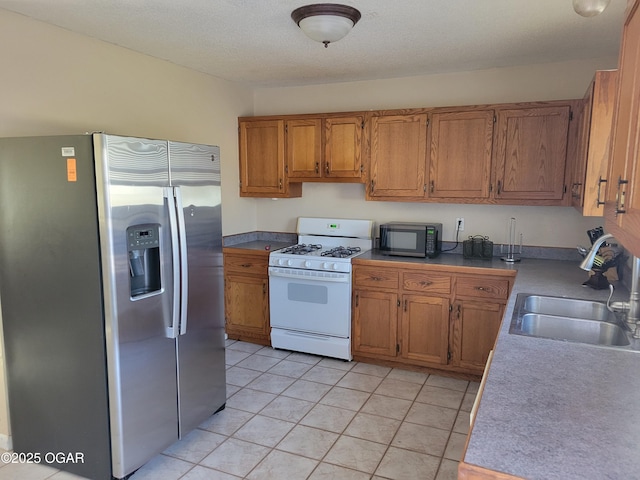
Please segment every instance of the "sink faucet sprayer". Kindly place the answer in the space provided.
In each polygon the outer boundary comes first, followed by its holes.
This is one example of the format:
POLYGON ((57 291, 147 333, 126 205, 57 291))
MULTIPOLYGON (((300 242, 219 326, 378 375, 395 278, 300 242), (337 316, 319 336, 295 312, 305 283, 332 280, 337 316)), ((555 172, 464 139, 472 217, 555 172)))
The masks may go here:
MULTIPOLYGON (((611 294, 607 302, 607 306, 610 311, 622 313, 625 317, 625 321, 634 332, 634 338, 640 338, 640 258, 634 256, 632 263, 632 280, 630 290, 629 302, 616 302, 610 303, 611 294)), ((605 234, 598 238, 594 243, 590 251, 580 265, 580 268, 586 271, 591 270, 597 253, 601 245, 608 239, 613 238, 613 234, 605 234)), ((613 293, 613 287, 611 286, 611 293, 613 293)))

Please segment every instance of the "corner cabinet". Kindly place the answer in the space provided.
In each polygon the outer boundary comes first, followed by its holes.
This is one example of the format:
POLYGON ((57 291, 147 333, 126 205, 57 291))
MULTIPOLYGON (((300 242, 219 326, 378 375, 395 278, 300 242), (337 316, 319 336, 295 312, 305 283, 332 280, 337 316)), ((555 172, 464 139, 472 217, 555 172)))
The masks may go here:
POLYGON ((640 141, 640 0, 629 1, 624 23, 619 68, 618 90, 614 118, 613 142, 610 167, 608 177, 605 210, 606 229, 618 239, 632 255, 640 257, 640 168, 638 160, 640 141))
POLYGON ((493 347, 502 319, 507 299, 513 283, 514 271, 496 272, 483 269, 483 275, 470 273, 479 270, 470 268, 434 266, 411 263, 353 259, 353 287, 352 346, 354 358, 391 364, 413 365, 471 375, 481 374, 490 351, 493 347))
POLYGON ((239 148, 240 196, 255 197, 271 197, 276 198, 301 197, 301 185, 289 185, 287 173, 287 165, 285 161, 285 129, 283 120, 246 120, 239 119, 239 148))
POLYGON ((268 252, 244 249, 223 248, 224 266, 225 314, 225 330, 229 338, 243 340, 270 346, 269 297, 268 268, 268 252))
POLYGON ((494 275, 456 275, 456 282, 452 316, 452 337, 453 353, 452 364, 470 371, 481 374, 485 366, 489 353, 493 349, 503 317, 506 305, 512 284, 511 278, 494 275))

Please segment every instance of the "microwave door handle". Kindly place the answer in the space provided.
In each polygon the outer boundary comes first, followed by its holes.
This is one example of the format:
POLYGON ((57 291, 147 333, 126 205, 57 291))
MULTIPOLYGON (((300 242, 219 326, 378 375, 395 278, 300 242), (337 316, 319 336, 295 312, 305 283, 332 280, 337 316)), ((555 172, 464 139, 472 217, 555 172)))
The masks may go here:
POLYGON ((167 205, 169 220, 169 225, 171 241, 171 261, 173 276, 173 288, 172 303, 171 322, 170 326, 166 327, 166 334, 167 338, 177 338, 180 312, 180 306, 178 301, 180 294, 180 274, 178 224, 175 205, 175 200, 173 187, 164 187, 164 196, 167 201, 167 205))
POLYGON ((178 227, 180 268, 180 327, 180 335, 185 335, 187 331, 187 317, 188 295, 188 267, 187 244, 185 222, 184 211, 182 199, 182 195, 180 187, 174 187, 178 227))

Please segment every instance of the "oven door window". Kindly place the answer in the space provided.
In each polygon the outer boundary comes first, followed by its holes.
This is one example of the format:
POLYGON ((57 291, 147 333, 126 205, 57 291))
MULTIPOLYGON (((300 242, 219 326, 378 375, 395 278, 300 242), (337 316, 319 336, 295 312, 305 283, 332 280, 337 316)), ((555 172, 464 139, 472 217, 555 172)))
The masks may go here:
POLYGON ((321 278, 309 277, 302 279, 270 274, 269 288, 270 302, 270 322, 272 327, 346 338, 350 337, 351 321, 351 287, 350 274, 344 274, 343 281, 328 281, 321 278))
POLYGON ((325 285, 308 284, 296 283, 292 282, 287 284, 288 290, 288 300, 292 301, 324 305, 328 304, 328 289, 325 285))

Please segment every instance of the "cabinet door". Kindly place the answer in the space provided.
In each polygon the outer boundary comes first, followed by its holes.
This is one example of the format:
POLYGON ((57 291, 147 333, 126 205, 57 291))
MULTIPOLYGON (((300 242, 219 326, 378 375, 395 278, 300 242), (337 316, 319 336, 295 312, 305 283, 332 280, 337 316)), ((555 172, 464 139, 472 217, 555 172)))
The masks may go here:
POLYGON ((375 116, 371 118, 370 173, 370 183, 367 189, 367 199, 383 198, 388 199, 424 198, 426 186, 425 181, 427 117, 426 113, 417 115, 401 115, 375 116))
POLYGON ((344 178, 361 179, 363 170, 362 165, 362 134, 364 126, 364 118, 360 116, 344 117, 329 118, 325 119, 325 146, 324 175, 328 178, 344 178))
POLYGON ((497 120, 494 163, 495 167, 495 178, 494 195, 497 200, 554 200, 561 205, 565 186, 565 175, 570 108, 568 105, 504 110, 497 110, 497 120))
POLYGON ((301 183, 290 187, 285 174, 284 120, 265 120, 263 121, 239 121, 240 191, 240 196, 269 197, 301 197, 301 183))
POLYGON ((435 113, 431 115, 430 126, 429 177, 429 198, 488 198, 489 194, 493 133, 493 125, 494 111, 484 111, 453 112, 435 113))
POLYGON ((454 303, 453 310, 454 319, 453 326, 453 358, 452 363, 457 366, 481 373, 483 370, 490 351, 493 349, 501 323, 504 311, 504 305, 492 302, 469 300, 460 300, 454 303))
POLYGON ((395 357, 397 352, 398 304, 398 294, 392 293, 364 290, 355 290, 353 317, 353 333, 352 348, 354 354, 360 353, 371 356, 395 357))
POLYGON ((620 59, 618 95, 614 120, 614 136, 605 210, 607 230, 611 233, 635 256, 640 256, 640 168, 638 164, 640 100, 640 11, 640 1, 635 1, 629 9, 624 26, 620 59))
POLYGON ((615 108, 615 100, 617 88, 617 70, 612 70, 597 72, 584 97, 580 119, 579 135, 577 156, 574 163, 571 187, 571 203, 581 213, 586 216, 602 216, 604 212, 604 204, 611 145, 613 116, 615 108))
POLYGON ((287 145, 286 151, 288 170, 288 177, 292 179, 301 178, 320 178, 322 174, 320 162, 321 162, 321 132, 322 119, 293 119, 287 121, 285 127, 286 131, 287 145))
POLYGON ((268 278, 253 276, 247 276, 235 274, 225 275, 225 310, 226 330, 229 335, 244 335, 268 342, 269 338, 269 331, 268 278))
POLYGON ((402 357, 409 360, 440 364, 444 365, 448 363, 449 307, 449 301, 445 298, 416 295, 403 295, 403 304, 400 353, 402 357))

